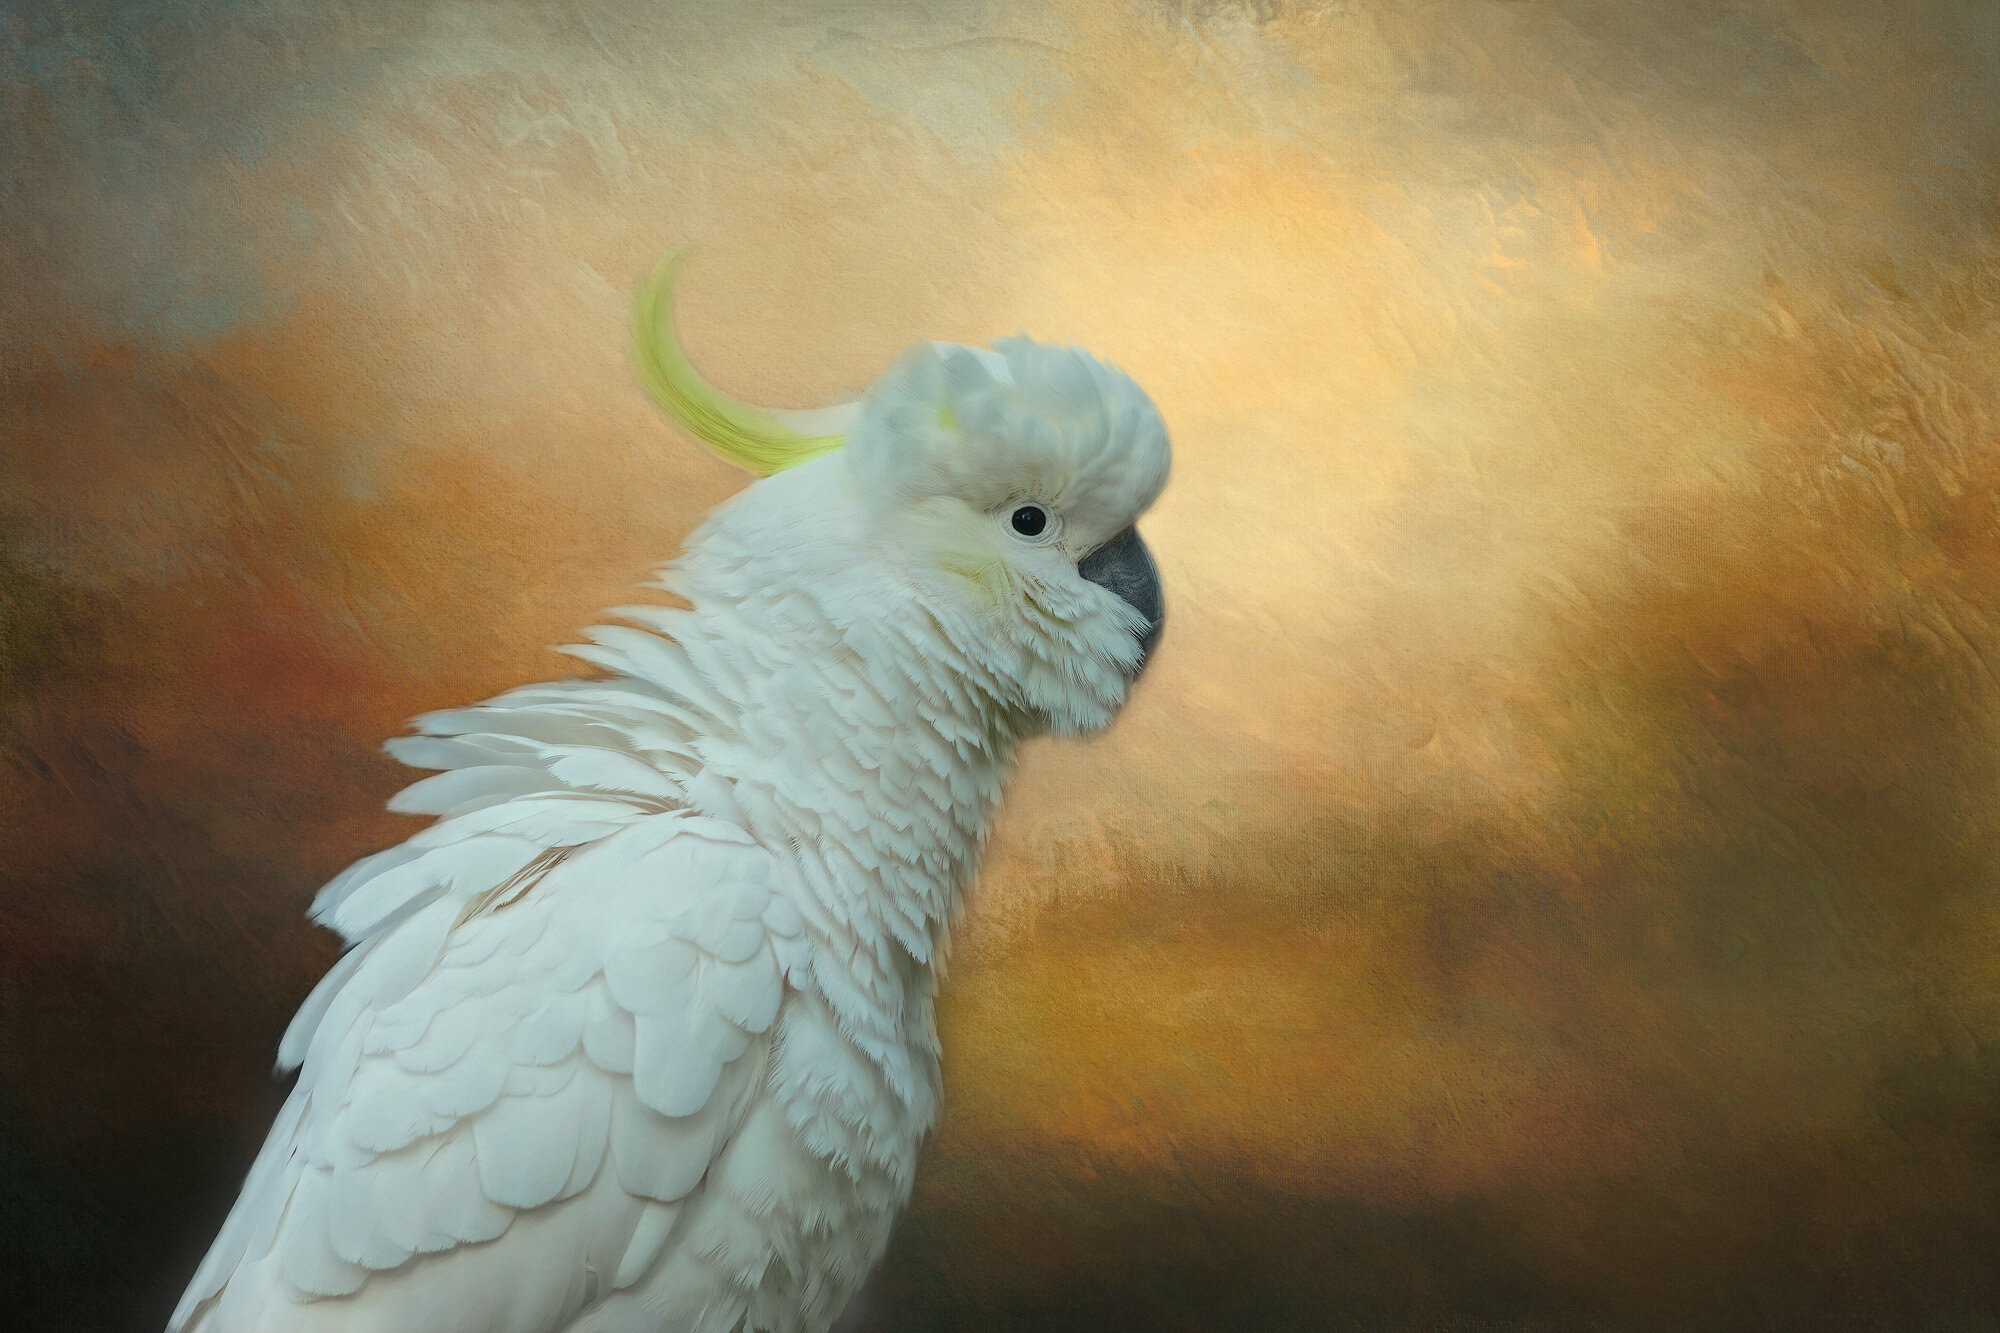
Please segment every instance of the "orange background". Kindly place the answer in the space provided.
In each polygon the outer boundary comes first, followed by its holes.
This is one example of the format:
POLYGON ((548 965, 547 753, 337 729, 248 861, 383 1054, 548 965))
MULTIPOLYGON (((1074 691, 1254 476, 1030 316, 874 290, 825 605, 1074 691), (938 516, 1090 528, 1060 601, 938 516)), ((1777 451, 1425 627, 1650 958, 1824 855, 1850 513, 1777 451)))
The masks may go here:
POLYGON ((868 1310, 869 1329, 1990 1325, 2000 1322, 2000 736, 2000 18, 1977 3, 1281 3, 329 4, 71 4, 0 17, 0 745, 0 1229, 0 1300, 36 1327, 156 1327, 207 1241, 276 1102, 266 1071, 283 1021, 336 950, 301 914, 327 876, 413 827, 379 811, 407 775, 377 750, 408 716, 574 669, 548 649, 618 602, 740 478, 664 427, 625 365, 625 302, 663 248, 692 241, 681 318, 695 361, 743 398, 812 407, 860 390, 912 341, 1029 335, 1088 346, 1148 386, 1174 432, 1176 477, 1148 524, 1173 616, 1156 664, 1110 737, 1028 753, 946 978, 947 1114, 868 1310))

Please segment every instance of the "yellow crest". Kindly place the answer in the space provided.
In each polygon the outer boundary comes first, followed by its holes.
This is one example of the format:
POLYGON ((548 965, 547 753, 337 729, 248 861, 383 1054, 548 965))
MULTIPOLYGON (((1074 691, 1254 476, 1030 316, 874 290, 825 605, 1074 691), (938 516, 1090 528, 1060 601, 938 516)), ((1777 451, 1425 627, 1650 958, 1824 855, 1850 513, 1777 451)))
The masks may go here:
POLYGON ((758 476, 768 476, 837 450, 845 441, 845 435, 804 436, 788 428, 770 412, 730 398, 701 377, 688 362, 673 320, 672 301, 674 283, 687 250, 679 247, 668 252, 636 293, 632 313, 632 352, 635 366, 650 395, 679 425, 719 457, 758 476))

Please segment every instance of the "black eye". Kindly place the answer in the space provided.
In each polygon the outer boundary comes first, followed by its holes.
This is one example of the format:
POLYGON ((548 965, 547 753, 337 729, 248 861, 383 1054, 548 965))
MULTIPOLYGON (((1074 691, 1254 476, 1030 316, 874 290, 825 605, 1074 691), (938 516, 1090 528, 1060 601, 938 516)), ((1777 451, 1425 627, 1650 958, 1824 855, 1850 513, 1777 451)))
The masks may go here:
POLYGON ((1023 536, 1032 537, 1038 536, 1044 532, 1048 523, 1048 515, 1041 507, 1032 505, 1024 505, 1013 511, 1010 521, 1014 530, 1023 536))

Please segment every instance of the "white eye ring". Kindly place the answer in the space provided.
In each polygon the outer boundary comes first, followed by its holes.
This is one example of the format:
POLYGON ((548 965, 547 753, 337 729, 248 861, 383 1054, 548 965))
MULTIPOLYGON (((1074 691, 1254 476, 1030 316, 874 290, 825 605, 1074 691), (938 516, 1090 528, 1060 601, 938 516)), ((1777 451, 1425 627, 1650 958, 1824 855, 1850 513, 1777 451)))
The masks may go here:
POLYGON ((1046 506, 1032 502, 1023 502, 1011 507, 1006 516, 1005 522, 1010 532, 1018 539, 1037 544, 1043 544, 1054 539, 1059 527, 1055 516, 1046 506))

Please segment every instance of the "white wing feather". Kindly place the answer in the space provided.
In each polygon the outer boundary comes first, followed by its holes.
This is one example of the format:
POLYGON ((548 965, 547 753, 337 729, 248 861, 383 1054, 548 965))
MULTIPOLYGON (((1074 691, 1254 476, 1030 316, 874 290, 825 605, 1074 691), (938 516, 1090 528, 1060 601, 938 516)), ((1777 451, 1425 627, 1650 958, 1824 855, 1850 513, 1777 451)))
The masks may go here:
POLYGON ((681 755, 685 701, 660 698, 629 681, 543 686, 419 721, 424 733, 391 746, 406 762, 447 770, 403 792, 394 808, 444 816, 403 846, 359 862, 321 892, 314 914, 355 944, 302 1006, 280 1050, 281 1065, 302 1065, 299 1081, 253 1167, 241 1197, 172 1319, 172 1329, 402 1328, 545 1331, 659 1265, 685 1201, 740 1123, 760 1075, 786 983, 780 954, 801 930, 797 912, 772 892, 773 863, 738 827, 679 808, 687 795, 656 761, 681 755))

